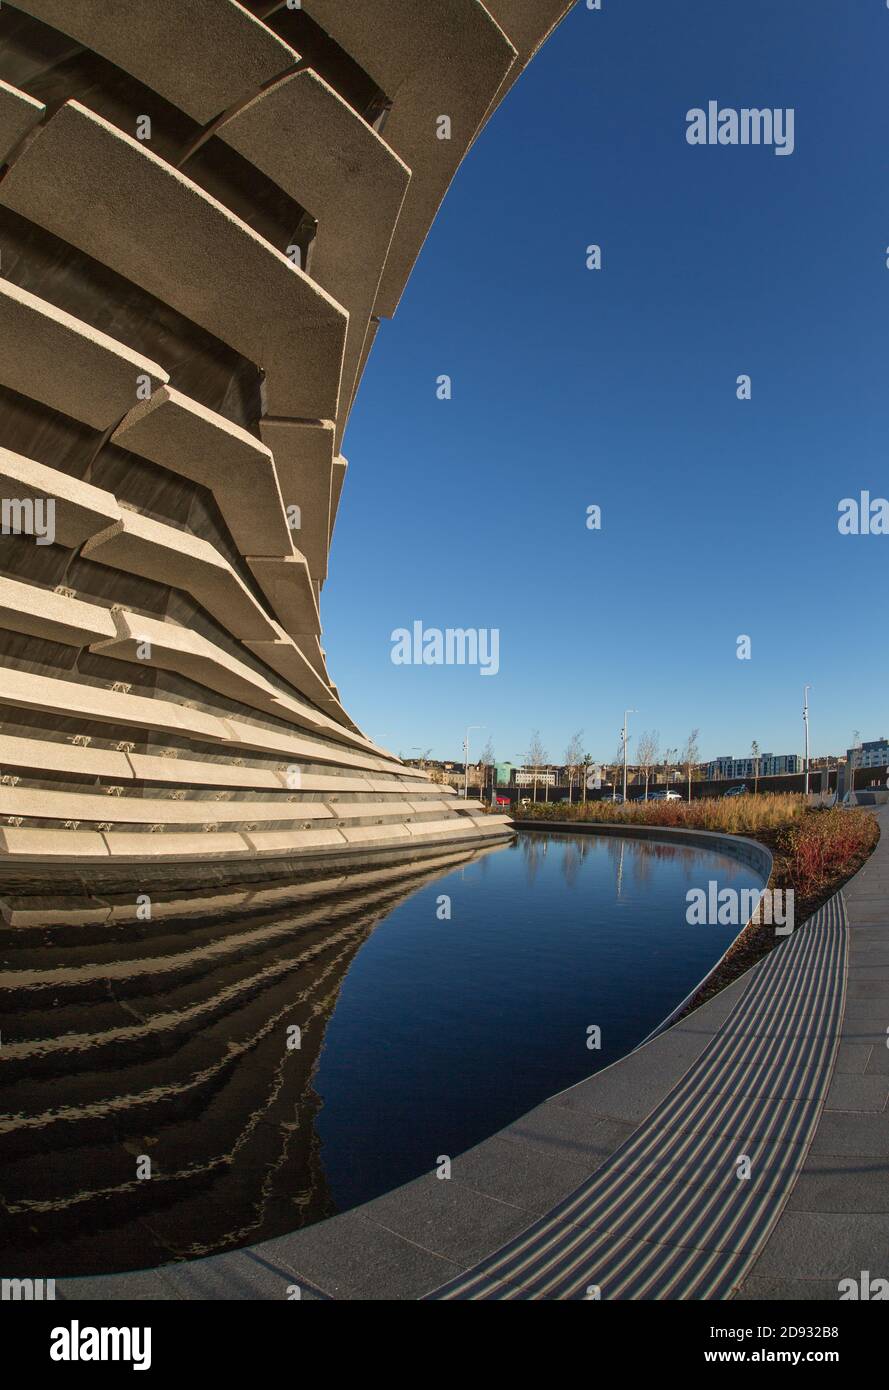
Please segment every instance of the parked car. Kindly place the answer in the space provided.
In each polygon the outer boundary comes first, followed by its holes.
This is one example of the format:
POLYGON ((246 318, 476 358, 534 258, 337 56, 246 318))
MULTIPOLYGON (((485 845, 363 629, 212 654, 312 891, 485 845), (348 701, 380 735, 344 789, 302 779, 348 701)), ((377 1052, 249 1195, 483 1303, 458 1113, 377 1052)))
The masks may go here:
POLYGON ((681 794, 674 790, 675 789, 669 789, 654 790, 649 796, 649 801, 678 801, 682 800, 681 794))
POLYGON ((746 784, 743 784, 729 789, 722 794, 724 798, 744 795, 749 794, 749 790, 746 784))

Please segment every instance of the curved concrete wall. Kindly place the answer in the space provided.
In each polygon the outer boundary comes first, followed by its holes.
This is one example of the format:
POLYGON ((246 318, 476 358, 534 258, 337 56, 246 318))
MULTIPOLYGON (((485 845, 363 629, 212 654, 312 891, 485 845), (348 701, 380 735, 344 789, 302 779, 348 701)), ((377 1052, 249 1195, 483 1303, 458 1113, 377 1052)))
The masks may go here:
POLYGON ((346 463, 340 452, 346 421, 381 316, 392 314, 446 189, 489 114, 571 4, 563 0, 306 0, 298 11, 272 0, 37 0, 0 6, 0 429, 0 860, 86 864, 242 859, 502 837, 511 823, 456 798, 366 739, 344 709, 321 647, 320 599, 346 463))

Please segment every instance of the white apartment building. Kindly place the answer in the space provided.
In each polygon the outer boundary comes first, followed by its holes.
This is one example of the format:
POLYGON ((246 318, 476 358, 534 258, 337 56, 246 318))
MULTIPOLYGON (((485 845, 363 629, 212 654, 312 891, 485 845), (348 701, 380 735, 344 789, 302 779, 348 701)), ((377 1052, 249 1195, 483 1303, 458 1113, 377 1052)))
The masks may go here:
POLYGON ((761 753, 755 761, 752 755, 742 758, 720 757, 707 764, 707 780, 721 780, 798 774, 803 771, 803 760, 798 754, 780 755, 761 753))
POLYGON ((535 772, 522 769, 515 772, 515 786, 520 787, 533 787, 536 782, 537 787, 557 785, 557 775, 555 771, 542 769, 535 772))

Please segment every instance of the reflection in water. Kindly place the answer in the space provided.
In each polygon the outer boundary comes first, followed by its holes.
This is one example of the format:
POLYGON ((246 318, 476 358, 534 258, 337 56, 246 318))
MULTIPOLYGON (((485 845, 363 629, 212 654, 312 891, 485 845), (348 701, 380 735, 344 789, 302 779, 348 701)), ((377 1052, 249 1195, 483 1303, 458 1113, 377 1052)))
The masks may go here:
POLYGON ((19 894, 2 901, 0 1005, 4 1022, 0 1067, 0 1234, 5 1270, 50 1276, 141 1267, 237 1247, 316 1221, 334 1210, 320 1160, 315 1121, 320 1102, 311 1083, 325 1029, 352 959, 380 919, 424 884, 473 856, 464 849, 361 871, 328 869, 313 880, 151 895, 150 921, 140 920, 147 909, 121 897, 60 901, 19 894))
POLYGON ((150 892, 150 919, 117 882, 90 896, 73 881, 52 899, 36 897, 26 874, 5 878, 0 901, 0 1006, 4 1020, 0 1053, 0 1234, 6 1274, 50 1277, 138 1268, 236 1248, 295 1230, 431 1170, 439 1154, 457 1155, 561 1089, 622 1056, 652 1030, 704 975, 732 939, 733 928, 688 926, 686 892, 709 881, 760 886, 752 872, 713 852, 649 841, 547 832, 527 834, 504 848, 430 852, 420 857, 368 856, 358 864, 294 868, 288 877, 226 884, 218 866, 206 866, 202 887, 150 892), (601 1027, 602 1050, 587 1049, 589 1024, 601 1027))

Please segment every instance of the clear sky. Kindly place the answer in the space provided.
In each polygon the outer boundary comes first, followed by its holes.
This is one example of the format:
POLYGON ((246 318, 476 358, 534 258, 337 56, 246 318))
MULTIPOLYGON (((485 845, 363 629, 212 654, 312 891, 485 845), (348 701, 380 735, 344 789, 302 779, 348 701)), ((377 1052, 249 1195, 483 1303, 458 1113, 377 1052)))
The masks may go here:
POLYGON ((382 324, 344 444, 350 464, 321 608, 330 668, 348 708, 367 733, 395 752, 460 758, 464 726, 474 723, 473 754, 490 735, 497 758, 517 760, 536 728, 552 761, 560 761, 576 728, 595 759, 613 757, 625 707, 636 707, 630 730, 656 729, 671 748, 699 726, 701 755, 802 751, 802 688, 810 682, 812 756, 888 733, 889 636, 884 623, 889 535, 840 536, 837 505, 847 496, 889 497, 889 8, 880 0, 748 0, 735 6, 710 0, 605 0, 602 13, 578 4, 508 96, 460 169, 394 320, 382 324), (769 146, 690 146, 685 113, 713 99, 722 107, 794 108, 795 151, 781 157, 769 146), (426 627, 499 629, 499 674, 485 677, 477 667, 393 665, 391 633, 420 619, 426 627), (586 247, 602 245, 603 270, 586 269, 586 247), (439 375, 453 377, 453 399, 436 399, 439 375), (586 529, 588 506, 602 507, 602 531, 586 529), (737 400, 737 377, 751 375, 752 400, 737 400), (738 636, 751 637, 751 660, 736 658, 738 636))

